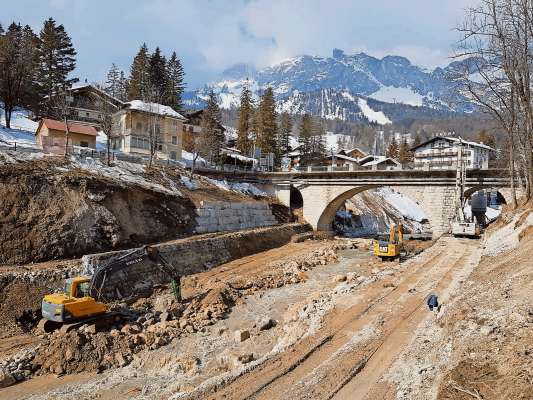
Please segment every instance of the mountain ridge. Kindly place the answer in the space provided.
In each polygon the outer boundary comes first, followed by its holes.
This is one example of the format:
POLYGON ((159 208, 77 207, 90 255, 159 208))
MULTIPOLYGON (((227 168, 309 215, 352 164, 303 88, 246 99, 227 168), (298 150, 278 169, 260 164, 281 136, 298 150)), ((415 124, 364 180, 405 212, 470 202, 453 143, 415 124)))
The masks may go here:
POLYGON ((424 117, 430 114, 440 114, 469 113, 475 111, 475 107, 459 94, 452 81, 448 79, 449 75, 464 65, 466 61, 454 61, 444 67, 438 67, 431 71, 413 64, 405 57, 394 55, 387 55, 380 59, 363 53, 349 55, 338 49, 334 49, 331 57, 303 55, 290 58, 260 70, 245 64, 237 64, 224 71, 218 80, 194 92, 188 92, 185 98, 185 104, 190 107, 200 107, 209 90, 213 89, 219 95, 221 108, 230 109, 238 107, 240 92, 247 79, 256 98, 266 87, 272 87, 278 104, 278 111, 286 111, 292 114, 302 114, 306 112, 328 119, 337 119, 353 122, 371 122, 382 124, 396 122, 402 119, 402 112, 386 113, 392 108, 404 108, 411 118, 424 117), (381 111, 385 117, 372 121, 373 116, 381 111))

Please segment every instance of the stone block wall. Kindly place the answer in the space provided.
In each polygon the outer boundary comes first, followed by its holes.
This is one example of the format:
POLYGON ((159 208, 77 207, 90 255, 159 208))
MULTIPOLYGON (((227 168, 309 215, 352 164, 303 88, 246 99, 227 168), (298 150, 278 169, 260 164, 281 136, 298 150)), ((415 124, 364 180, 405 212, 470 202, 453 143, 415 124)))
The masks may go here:
MULTIPOLYGON (((182 276, 198 273, 239 258, 281 246, 290 242, 293 236, 310 231, 312 227, 303 224, 293 223, 236 232, 204 235, 176 240, 155 245, 160 253, 178 274, 182 276)), ((168 283, 169 279, 156 265, 146 258, 141 262, 129 265, 125 268, 107 274, 105 285, 94 294, 108 301, 134 296, 144 293, 157 284, 168 283)), ((126 254, 129 250, 125 250, 83 256, 82 260, 86 275, 91 275, 98 266, 116 259, 126 254)))
POLYGON ((195 232, 198 233, 209 233, 227 231, 233 231, 252 228, 271 226, 278 223, 272 213, 268 203, 264 202, 246 202, 248 203, 238 202, 202 201, 200 208, 196 209, 197 214, 195 232))

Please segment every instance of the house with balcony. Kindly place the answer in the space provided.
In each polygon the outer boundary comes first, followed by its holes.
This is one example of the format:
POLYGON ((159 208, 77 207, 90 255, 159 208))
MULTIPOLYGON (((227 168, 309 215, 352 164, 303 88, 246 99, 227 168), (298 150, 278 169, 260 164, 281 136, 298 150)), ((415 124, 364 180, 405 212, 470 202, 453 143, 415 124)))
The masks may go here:
POLYGON ((144 102, 137 99, 123 104, 122 108, 113 115, 112 149, 145 158, 150 156, 151 145, 155 146, 156 158, 164 160, 180 160, 182 156, 183 125, 188 119, 168 106, 155 103, 144 102))
POLYGON ((51 102, 52 106, 49 117, 53 117, 58 115, 62 112, 56 110, 57 106, 62 106, 62 102, 66 101, 69 111, 69 120, 86 125, 98 126, 102 119, 101 102, 105 102, 110 112, 114 112, 120 110, 124 103, 120 100, 115 98, 92 84, 86 83, 75 83, 65 93, 60 95, 65 97, 64 99, 53 94, 51 102))
POLYGON ((459 149, 461 149, 461 156, 466 169, 489 169, 489 159, 490 153, 496 150, 482 143, 478 143, 464 140, 456 137, 435 137, 410 149, 414 154, 414 168, 425 170, 456 170, 459 159, 459 149))

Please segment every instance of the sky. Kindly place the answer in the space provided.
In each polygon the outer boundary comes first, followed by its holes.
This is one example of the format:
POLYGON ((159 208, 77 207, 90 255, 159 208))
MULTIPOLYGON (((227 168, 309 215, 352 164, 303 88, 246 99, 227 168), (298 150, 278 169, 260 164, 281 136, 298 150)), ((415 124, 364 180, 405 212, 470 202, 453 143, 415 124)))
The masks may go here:
POLYGON ((73 76, 92 82, 103 82, 107 71, 113 62, 128 73, 133 56, 144 41, 151 51, 158 45, 167 56, 175 50, 184 64, 187 87, 193 89, 212 81, 225 69, 237 63, 247 63, 259 68, 273 64, 287 58, 303 54, 330 56, 333 48, 340 48, 348 54, 362 52, 381 58, 386 55, 400 55, 408 58, 414 64, 430 69, 447 64, 458 35, 453 29, 462 21, 465 9, 476 4, 478 0, 25 0, 7 1, 2 6, 0 21, 4 26, 14 21, 29 25, 38 33, 44 20, 51 17, 65 26, 77 51, 77 68, 73 76))

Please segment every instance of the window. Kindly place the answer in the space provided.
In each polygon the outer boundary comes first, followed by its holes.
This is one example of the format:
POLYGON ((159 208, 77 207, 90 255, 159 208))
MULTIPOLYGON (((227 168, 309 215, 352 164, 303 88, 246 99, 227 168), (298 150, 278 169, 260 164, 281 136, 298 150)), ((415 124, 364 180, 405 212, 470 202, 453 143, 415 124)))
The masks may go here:
POLYGON ((90 115, 90 113, 88 112, 86 112, 86 117, 89 117, 90 115))
POLYGON ((150 149, 150 146, 149 141, 147 138, 131 137, 131 146, 132 148, 145 149, 150 149))
POLYGON ((184 125, 182 127, 183 132, 186 132, 187 131, 187 127, 188 126, 184 125))
POLYGON ((170 154, 170 159, 172 160, 176 160, 177 156, 177 153, 175 151, 171 151, 170 154))
POLYGON ((82 282, 78 284, 75 297, 80 298, 85 297, 89 295, 89 282, 82 282))
POLYGON ((142 123, 138 122, 136 124, 136 130, 138 133, 142 132, 142 123))
POLYGON ((193 126, 189 126, 189 132, 192 133, 193 133, 193 126))
POLYGON ((162 151, 163 149, 163 148, 162 144, 157 144, 157 149, 158 151, 162 151))
POLYGON ((173 145, 177 145, 177 136, 172 136, 171 141, 171 142, 173 145))
POLYGON ((157 135, 159 135, 161 131, 160 126, 160 124, 156 124, 155 127, 155 131, 157 135))
POLYGON ((89 147, 89 143, 86 141, 80 141, 80 147, 89 147))

